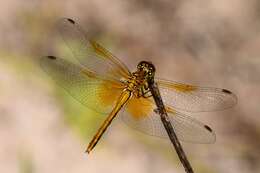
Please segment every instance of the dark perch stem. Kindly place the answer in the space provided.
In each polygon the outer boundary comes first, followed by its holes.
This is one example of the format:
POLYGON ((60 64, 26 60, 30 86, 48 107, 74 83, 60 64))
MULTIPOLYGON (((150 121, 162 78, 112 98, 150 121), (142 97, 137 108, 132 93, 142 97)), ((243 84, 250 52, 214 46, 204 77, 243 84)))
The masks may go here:
POLYGON ((156 103, 158 112, 161 118, 163 124, 166 130, 171 141, 174 146, 179 158, 185 169, 186 173, 193 173, 193 170, 186 156, 185 152, 184 152, 180 143, 170 121, 163 103, 159 90, 156 83, 155 83, 153 79, 151 79, 147 82, 149 83, 149 88, 153 96, 155 103, 156 103))

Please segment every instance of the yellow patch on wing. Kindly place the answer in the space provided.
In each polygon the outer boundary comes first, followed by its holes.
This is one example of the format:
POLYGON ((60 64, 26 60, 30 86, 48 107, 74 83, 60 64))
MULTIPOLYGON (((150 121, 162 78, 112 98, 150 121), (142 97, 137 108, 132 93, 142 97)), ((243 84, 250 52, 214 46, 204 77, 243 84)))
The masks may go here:
POLYGON ((145 117, 150 115, 153 110, 153 103, 149 100, 146 98, 140 98, 132 97, 128 102, 126 108, 127 111, 136 119, 141 119, 145 117))
POLYGON ((176 112, 173 108, 166 106, 165 107, 166 111, 174 115, 176 114, 176 112))
POLYGON ((96 74, 88 70, 85 69, 80 72, 84 75, 85 75, 90 78, 96 78, 97 77, 96 74))
POLYGON ((96 54, 97 54, 103 57, 109 58, 109 53, 100 45, 94 41, 90 41, 90 43, 94 50, 96 54))
POLYGON ((123 78, 127 79, 131 76, 126 75, 122 75, 121 71, 117 68, 114 68, 108 71, 108 73, 112 76, 114 76, 120 79, 120 78, 124 77, 123 78))
POLYGON ((101 105, 104 106, 114 106, 115 101, 116 102, 120 95, 123 90, 123 85, 122 85, 118 82, 108 81, 104 81, 99 87, 98 91, 100 91, 97 93, 101 105))
POLYGON ((183 92, 189 92, 193 91, 197 89, 195 86, 182 84, 183 85, 178 85, 172 86, 177 90, 183 92))
POLYGON ((116 64, 115 70, 116 68, 117 70, 117 74, 121 74, 123 76, 127 78, 128 76, 128 70, 126 69, 117 62, 119 61, 117 61, 115 56, 103 47, 96 42, 94 41, 90 41, 90 43, 95 53, 100 56, 106 59, 106 58, 113 62, 115 64, 116 64))
POLYGON ((170 83, 166 82, 168 83, 163 82, 165 83, 161 83, 163 86, 174 89, 175 90, 182 92, 189 92, 194 91, 198 88, 196 86, 184 84, 172 83, 168 82, 170 83))

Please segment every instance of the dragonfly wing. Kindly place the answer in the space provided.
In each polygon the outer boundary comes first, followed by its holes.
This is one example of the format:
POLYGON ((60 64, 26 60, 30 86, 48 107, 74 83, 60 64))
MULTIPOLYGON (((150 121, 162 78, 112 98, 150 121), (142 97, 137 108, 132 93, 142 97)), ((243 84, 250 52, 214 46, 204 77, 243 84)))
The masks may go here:
POLYGON ((98 112, 102 113, 106 113, 110 112, 117 99, 120 95, 123 89, 123 87, 120 82, 105 80, 81 67, 63 59, 57 57, 51 56, 46 57, 42 57, 40 61, 42 69, 48 74, 62 87, 72 96, 81 103, 86 106, 98 112))
POLYGON ((212 111, 223 110, 229 108, 233 106, 237 103, 237 99, 236 95, 229 91, 230 90, 215 88, 194 86, 180 83, 164 80, 157 80, 157 81, 163 100, 165 104, 178 109, 189 112, 195 112, 212 111))
MULTIPOLYGON (((175 111, 174 112, 172 108, 167 110, 170 121, 179 140, 186 142, 197 143, 215 143, 216 138, 215 134, 210 127, 182 113, 175 111)), ((160 115, 154 112, 154 110, 156 107, 151 101, 149 107, 154 107, 148 111, 142 112, 146 114, 138 117, 132 115, 131 109, 133 109, 127 105, 124 111, 121 116, 122 120, 129 126, 142 132, 150 135, 165 138, 169 138, 160 118, 160 115)), ((139 105, 138 109, 139 108, 143 108, 140 110, 148 110, 147 104, 139 105)))
POLYGON ((85 33, 83 29, 72 19, 65 18, 59 20, 57 24, 58 29, 63 39, 72 52, 75 58, 79 60, 79 62, 83 65, 89 70, 98 74, 101 75, 120 80, 122 78, 127 78, 131 74, 126 66, 118 59, 111 53, 99 44, 98 43, 87 38, 85 33))

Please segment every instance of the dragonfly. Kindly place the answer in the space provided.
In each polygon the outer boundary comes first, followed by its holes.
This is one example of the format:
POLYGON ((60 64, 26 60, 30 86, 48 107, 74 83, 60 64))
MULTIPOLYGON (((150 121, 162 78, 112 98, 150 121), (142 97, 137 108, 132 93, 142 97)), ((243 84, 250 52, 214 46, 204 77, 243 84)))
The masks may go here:
MULTIPOLYGON (((41 68, 73 97, 85 106, 103 115, 107 116, 88 146, 86 152, 90 153, 117 115, 121 118, 123 122, 133 128, 150 135, 164 138, 168 137, 157 111, 157 108, 148 85, 147 79, 151 77, 155 76, 155 67, 151 62, 145 61, 138 63, 136 70, 131 72, 124 63, 120 61, 117 57, 94 40, 88 38, 86 32, 82 29, 80 25, 73 20, 68 18, 62 18, 57 23, 57 28, 62 38, 70 50, 73 56, 77 59, 79 63, 73 63, 61 57, 53 56, 45 56, 40 59, 41 68)), ((154 79, 158 86, 170 121, 179 139, 184 142, 201 143, 214 143, 216 139, 214 131, 207 125, 186 114, 196 112, 217 111, 226 109, 235 105, 237 101, 237 96, 227 89, 208 87, 203 87, 180 83, 155 77, 154 79)))

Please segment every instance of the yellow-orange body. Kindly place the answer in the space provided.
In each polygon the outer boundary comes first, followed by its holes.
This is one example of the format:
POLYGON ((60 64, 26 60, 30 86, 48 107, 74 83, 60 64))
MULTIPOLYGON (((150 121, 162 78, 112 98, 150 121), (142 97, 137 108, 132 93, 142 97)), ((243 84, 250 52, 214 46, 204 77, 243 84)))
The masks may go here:
MULTIPOLYGON (((132 74, 130 78, 121 83, 125 83, 125 87, 122 92, 121 95, 113 109, 109 115, 103 123, 96 134, 91 141, 86 151, 88 153, 93 149, 112 121, 116 116, 120 110, 128 101, 132 96, 133 95, 137 98, 141 97, 145 97, 144 94, 148 92, 148 87, 147 80, 146 80, 149 75, 154 75, 155 70, 153 66, 151 67, 150 68, 151 64, 147 62, 141 62, 138 66, 138 70, 132 74)), ((138 115, 136 113, 137 117, 138 119, 138 115)))
POLYGON ((108 127, 111 123, 112 121, 120 110, 129 99, 131 96, 131 91, 129 90, 124 90, 121 95, 116 105, 112 111, 103 123, 96 134, 93 138, 91 142, 90 142, 88 147, 86 151, 88 153, 94 148, 97 143, 108 127))

